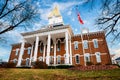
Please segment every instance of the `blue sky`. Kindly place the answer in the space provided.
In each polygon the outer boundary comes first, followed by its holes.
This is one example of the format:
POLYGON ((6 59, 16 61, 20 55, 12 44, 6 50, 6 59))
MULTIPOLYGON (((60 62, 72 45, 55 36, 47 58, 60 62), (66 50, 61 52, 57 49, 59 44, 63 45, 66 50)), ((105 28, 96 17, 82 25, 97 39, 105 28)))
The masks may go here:
MULTIPOLYGON (((95 19, 96 21, 97 17, 101 15, 101 11, 100 7, 101 3, 99 1, 101 0, 95 0, 94 4, 95 3, 94 7, 92 7, 92 10, 90 4, 90 3, 86 5, 87 4, 83 4, 88 0, 46 0, 48 1, 44 0, 36 0, 38 1, 33 0, 35 5, 39 6, 39 10, 37 11, 41 14, 40 18, 41 16, 41 21, 36 21, 32 27, 27 27, 27 31, 35 31, 33 30, 37 30, 41 28, 41 26, 47 25, 48 24, 48 20, 47 17, 50 11, 57 5, 59 7, 61 14, 63 18, 64 24, 69 24, 71 26, 74 33, 74 34, 78 34, 80 33, 80 29, 81 27, 85 27, 89 28, 89 31, 92 32, 99 31, 98 27, 99 26, 95 24, 95 19), (79 5, 78 8, 79 11, 82 19, 84 21, 84 25, 80 25, 77 18, 76 9, 75 10, 76 5, 79 5)), ((0 43, 0 58, 1 58, 5 61, 7 61, 9 58, 10 53, 11 49, 11 44, 17 43, 21 42, 22 38, 23 37, 19 34, 25 32, 26 32, 26 30, 24 28, 18 27, 19 28, 15 28, 14 30, 1 35, 0 36, 1 37, 2 37, 7 41, 1 40, 0 43)), ((117 42, 111 43, 110 39, 111 37, 110 35, 107 39, 108 44, 109 48, 111 54, 116 54, 120 51, 119 46, 120 48, 120 43, 116 41, 117 42)))

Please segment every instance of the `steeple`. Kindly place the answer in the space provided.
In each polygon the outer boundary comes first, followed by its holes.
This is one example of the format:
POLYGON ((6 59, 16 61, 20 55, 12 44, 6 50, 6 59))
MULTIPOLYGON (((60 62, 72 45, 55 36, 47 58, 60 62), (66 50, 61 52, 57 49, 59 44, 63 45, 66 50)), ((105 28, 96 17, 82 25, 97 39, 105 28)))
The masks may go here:
POLYGON ((63 25, 63 20, 58 7, 56 6, 49 14, 48 16, 49 24, 50 25, 56 26, 59 25, 63 25))
POLYGON ((48 18, 52 18, 54 16, 61 16, 60 12, 57 6, 51 11, 51 12, 48 17, 48 18))

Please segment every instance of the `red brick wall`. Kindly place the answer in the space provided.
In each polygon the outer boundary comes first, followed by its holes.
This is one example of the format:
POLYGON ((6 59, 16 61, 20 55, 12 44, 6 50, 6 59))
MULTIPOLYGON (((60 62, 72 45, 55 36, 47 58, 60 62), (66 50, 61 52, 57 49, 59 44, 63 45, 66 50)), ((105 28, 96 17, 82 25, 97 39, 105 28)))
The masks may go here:
MULTIPOLYGON (((86 35, 83 36, 83 39, 86 40, 91 41, 87 44, 89 45, 88 49, 85 49, 85 53, 95 54, 95 52, 100 52, 101 54, 101 60, 102 60, 101 64, 110 64, 111 62, 110 56, 109 53, 108 47, 106 42, 104 33, 96 33, 94 34, 89 34, 88 36, 86 35), (94 48, 93 42, 92 40, 94 39, 98 39, 98 48, 94 48), (106 53, 105 55, 103 54, 106 53), (89 35, 89 39, 88 37, 89 35)), ((84 61, 83 52, 82 48, 83 49, 81 41, 81 39, 80 35, 77 36, 73 36, 71 40, 72 55, 73 65, 76 65, 75 58, 75 54, 79 54, 80 56, 80 64, 77 65, 84 65, 84 61), (74 41, 78 41, 79 43, 78 48, 76 51, 74 48, 74 41)), ((9 61, 15 59, 15 58, 18 59, 19 53, 16 57, 15 52, 17 51, 14 51, 18 48, 19 48, 19 50, 21 45, 19 44, 17 45, 13 45, 12 48, 11 53, 9 59, 9 61)), ((56 47, 56 56, 59 55, 64 56, 65 52, 66 54, 65 48, 65 44, 63 40, 61 44, 60 47, 61 45, 60 51, 57 51, 57 44, 56 47)), ((27 49, 24 51, 23 59, 29 58, 30 56, 30 54, 28 54, 27 49)), ((90 57, 91 62, 94 62, 92 63, 97 64, 96 60, 96 56, 94 55, 90 57)), ((40 45, 38 48, 38 53, 37 58, 44 55, 42 54, 44 53, 40 53, 40 45)), ((27 43, 26 45, 25 43, 25 48, 31 47, 31 45, 27 43)), ((53 46, 53 50, 50 54, 50 56, 54 56, 54 48, 53 46)), ((61 60, 62 64, 64 61, 64 57, 62 57, 61 60)), ((46 47, 46 51, 45 56, 47 55, 47 45, 46 47)), ((22 64, 25 64, 25 61, 23 61, 22 64)), ((34 48, 33 50, 33 56, 34 54, 34 48)), ((57 60, 56 58, 56 62, 57 64, 57 60)), ((70 51, 70 48, 69 49, 70 51)))

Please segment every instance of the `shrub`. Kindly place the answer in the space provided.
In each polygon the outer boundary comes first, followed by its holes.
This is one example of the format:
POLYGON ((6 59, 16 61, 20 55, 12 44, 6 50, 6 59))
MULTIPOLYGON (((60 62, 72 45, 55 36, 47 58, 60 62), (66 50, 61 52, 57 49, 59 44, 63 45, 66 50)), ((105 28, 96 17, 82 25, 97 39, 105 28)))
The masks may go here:
POLYGON ((79 65, 75 65, 75 67, 79 67, 83 65, 77 64, 79 65))
POLYGON ((34 62, 34 63, 33 67, 37 69, 47 69, 48 67, 46 63, 41 61, 38 61, 34 62))
POLYGON ((15 68, 16 66, 16 64, 12 62, 8 62, 6 65, 6 68, 15 68))
POLYGON ((94 65, 101 65, 101 63, 97 63, 94 65))
POLYGON ((86 62, 86 65, 89 66, 93 65, 93 63, 91 62, 86 62))
POLYGON ((108 64, 104 64, 107 65, 113 65, 110 63, 106 63, 108 64))
POLYGON ((67 69, 75 66, 69 65, 58 65, 56 66, 48 66, 49 69, 67 69))

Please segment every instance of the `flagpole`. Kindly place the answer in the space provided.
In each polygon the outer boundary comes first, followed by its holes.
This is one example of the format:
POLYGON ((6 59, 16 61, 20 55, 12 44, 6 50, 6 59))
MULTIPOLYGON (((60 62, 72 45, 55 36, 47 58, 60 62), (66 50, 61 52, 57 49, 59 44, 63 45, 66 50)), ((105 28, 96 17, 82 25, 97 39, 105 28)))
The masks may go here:
POLYGON ((92 62, 92 52, 91 54, 92 50, 91 52, 91 46, 89 42, 90 38, 89 40, 89 34, 88 36, 89 32, 88 30, 87 36, 89 45, 88 43, 88 45, 90 49, 91 59, 92 62))
POLYGON ((84 45, 83 41, 83 37, 82 30, 81 31, 81 41, 83 49, 82 48, 83 52, 84 64, 86 66, 85 54, 84 56, 85 52, 84 46, 83 43, 84 45))
MULTIPOLYGON (((82 46, 83 48, 83 53, 84 63, 86 67, 86 62, 84 54, 85 54, 85 52, 83 42, 83 38, 82 29, 81 31, 81 35, 80 33, 81 39, 82 46)), ((80 16, 80 14, 78 10, 78 6, 76 6, 76 9, 78 20, 80 23, 80 24, 84 24, 80 16)))

